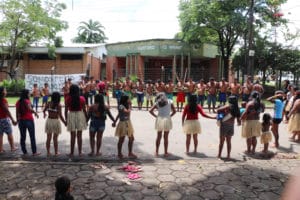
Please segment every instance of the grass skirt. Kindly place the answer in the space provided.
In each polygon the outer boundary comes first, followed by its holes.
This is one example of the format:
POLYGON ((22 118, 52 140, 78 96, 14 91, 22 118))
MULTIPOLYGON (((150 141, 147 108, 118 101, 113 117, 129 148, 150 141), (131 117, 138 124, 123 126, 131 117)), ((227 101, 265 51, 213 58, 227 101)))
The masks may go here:
POLYGON ((70 131, 79 131, 86 130, 87 128, 86 118, 83 111, 71 111, 68 113, 67 124, 67 130, 70 131))
POLYGON ((265 131, 267 132, 262 132, 260 139, 261 143, 261 144, 265 144, 271 142, 272 138, 272 134, 271 131, 265 131))
POLYGON ((115 136, 121 137, 124 136, 132 137, 134 132, 132 124, 130 120, 125 120, 127 121, 119 121, 119 122, 116 128, 115 132, 115 136))
POLYGON ((45 131, 46 133, 50 133, 61 134, 61 124, 59 119, 55 119, 47 118, 45 126, 45 131))
POLYGON ((295 131, 300 131, 300 113, 296 113, 292 115, 289 120, 287 128, 290 133, 297 132, 295 131))
POLYGON ((171 117, 159 117, 159 115, 156 119, 155 126, 155 130, 160 131, 170 131, 172 128, 172 122, 171 117))
POLYGON ((185 120, 183 126, 183 132, 186 134, 201 134, 201 127, 200 123, 198 119, 194 120, 185 120))
POLYGON ((253 137, 258 137, 260 136, 261 128, 261 122, 260 124, 259 120, 245 120, 242 125, 242 137, 247 138, 247 139, 253 137))

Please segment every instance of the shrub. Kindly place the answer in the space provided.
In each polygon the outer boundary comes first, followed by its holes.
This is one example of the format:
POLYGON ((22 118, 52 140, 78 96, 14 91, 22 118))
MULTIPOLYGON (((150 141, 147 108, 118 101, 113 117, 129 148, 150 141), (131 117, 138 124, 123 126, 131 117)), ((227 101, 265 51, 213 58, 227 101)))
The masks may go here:
POLYGON ((20 92, 21 90, 25 88, 25 80, 3 80, 0 84, 0 86, 2 86, 6 88, 6 89, 9 94, 16 94, 20 92))

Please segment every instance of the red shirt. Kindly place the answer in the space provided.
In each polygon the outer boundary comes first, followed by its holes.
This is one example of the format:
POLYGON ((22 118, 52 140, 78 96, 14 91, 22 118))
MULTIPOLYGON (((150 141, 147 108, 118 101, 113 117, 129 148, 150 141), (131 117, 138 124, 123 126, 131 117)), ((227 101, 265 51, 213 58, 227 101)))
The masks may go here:
POLYGON ((72 109, 71 107, 72 97, 70 96, 68 96, 66 100, 66 105, 68 106, 68 110, 71 111, 80 111, 84 108, 82 107, 85 106, 85 98, 82 96, 80 96, 80 104, 79 109, 72 109))
POLYGON ((8 118, 8 115, 7 112, 4 110, 4 105, 5 107, 8 103, 6 99, 4 97, 2 100, 2 104, 3 106, 0 106, 0 119, 3 119, 8 118))
MULTIPOLYGON (((24 109, 22 115, 20 112, 20 100, 18 100, 16 104, 16 108, 19 110, 20 116, 19 114, 19 119, 24 120, 34 120, 31 110, 26 106, 24 106, 24 109)), ((25 104, 31 105, 31 103, 29 99, 26 99, 24 100, 25 104)))
POLYGON ((202 116, 206 116, 206 115, 203 110, 201 106, 199 105, 197 105, 197 109, 196 113, 192 113, 189 111, 189 107, 190 106, 186 105, 183 112, 183 115, 187 115, 186 121, 187 120, 194 120, 198 119, 198 114, 199 112, 202 116))

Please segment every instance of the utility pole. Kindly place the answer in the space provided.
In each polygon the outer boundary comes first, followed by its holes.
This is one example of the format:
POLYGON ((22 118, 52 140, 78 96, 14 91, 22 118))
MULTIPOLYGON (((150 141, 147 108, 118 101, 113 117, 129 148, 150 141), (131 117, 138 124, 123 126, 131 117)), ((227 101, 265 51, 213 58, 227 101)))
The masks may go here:
POLYGON ((248 60, 247 71, 247 75, 249 75, 253 76, 254 60, 254 53, 255 53, 253 49, 253 43, 254 35, 253 31, 254 13, 254 0, 251 0, 251 4, 249 9, 249 22, 248 26, 249 26, 248 32, 249 36, 248 40, 248 60))

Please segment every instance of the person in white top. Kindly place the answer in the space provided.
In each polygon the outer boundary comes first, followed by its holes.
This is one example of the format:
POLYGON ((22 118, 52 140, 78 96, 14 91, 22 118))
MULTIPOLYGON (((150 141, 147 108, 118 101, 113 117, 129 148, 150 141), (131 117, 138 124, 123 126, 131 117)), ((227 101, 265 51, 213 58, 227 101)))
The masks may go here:
POLYGON ((169 156, 168 149, 168 138, 169 132, 172 128, 172 123, 171 118, 176 112, 175 108, 171 100, 169 100, 164 92, 159 92, 161 93, 158 93, 156 98, 155 101, 155 105, 149 110, 150 114, 154 116, 156 118, 155 127, 156 131, 157 129, 156 147, 155 156, 159 156, 159 149, 160 143, 162 136, 163 131, 164 133, 164 155, 165 157, 169 156), (157 109, 158 113, 156 115, 153 111, 157 109))

